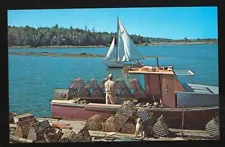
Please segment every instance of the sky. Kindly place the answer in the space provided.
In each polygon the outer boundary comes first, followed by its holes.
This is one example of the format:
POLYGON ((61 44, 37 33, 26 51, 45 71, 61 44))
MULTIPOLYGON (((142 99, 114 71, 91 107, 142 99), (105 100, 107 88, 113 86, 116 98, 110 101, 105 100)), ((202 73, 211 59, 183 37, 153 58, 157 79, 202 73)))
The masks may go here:
POLYGON ((203 38, 218 38, 217 15, 217 7, 161 7, 153 8, 111 8, 79 9, 50 9, 28 10, 8 10, 8 25, 15 26, 26 26, 26 25, 37 28, 38 27, 51 27, 57 24, 61 27, 69 28, 71 26, 74 28, 80 28, 84 29, 86 25, 90 30, 94 27, 96 31, 107 32, 116 32, 117 18, 118 15, 122 23, 130 35, 135 34, 147 37, 155 37, 175 39, 181 39, 186 38, 190 39, 203 38))

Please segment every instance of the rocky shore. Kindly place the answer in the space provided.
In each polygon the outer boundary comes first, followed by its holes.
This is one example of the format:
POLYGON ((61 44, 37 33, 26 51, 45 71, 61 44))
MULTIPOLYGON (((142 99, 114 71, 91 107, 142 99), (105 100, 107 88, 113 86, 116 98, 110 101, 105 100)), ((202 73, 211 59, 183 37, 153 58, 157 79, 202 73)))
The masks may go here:
MULTIPOLYGON (((69 45, 57 46, 44 46, 32 47, 28 45, 26 46, 10 46, 7 48, 13 49, 28 48, 32 48, 30 49, 35 48, 63 48, 61 49, 66 48, 107 48, 111 45, 109 44, 107 45, 96 45, 80 46, 73 46, 69 45)), ((152 46, 169 45, 186 45, 203 44, 216 44, 219 42, 215 41, 210 41, 212 42, 161 42, 151 43, 147 43, 137 44, 137 46, 152 46)))
MULTIPOLYGON (((49 52, 8 52, 8 55, 14 55, 29 56, 43 56, 58 57, 74 57, 89 58, 93 58, 100 57, 98 58, 103 58, 107 55, 98 54, 82 53, 73 54, 71 53, 64 53, 60 54, 49 52)), ((144 58, 156 58, 156 56, 144 56, 144 58)))

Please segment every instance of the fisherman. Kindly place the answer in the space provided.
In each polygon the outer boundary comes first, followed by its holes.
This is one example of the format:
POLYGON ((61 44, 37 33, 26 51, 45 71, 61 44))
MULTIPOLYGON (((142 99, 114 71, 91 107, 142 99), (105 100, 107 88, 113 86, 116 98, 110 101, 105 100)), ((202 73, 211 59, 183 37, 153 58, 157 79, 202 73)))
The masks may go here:
POLYGON ((116 97, 116 92, 114 88, 114 84, 115 82, 113 80, 113 75, 111 74, 109 74, 108 78, 109 78, 105 83, 106 100, 106 104, 115 104, 119 102, 119 100, 117 96, 116 97))

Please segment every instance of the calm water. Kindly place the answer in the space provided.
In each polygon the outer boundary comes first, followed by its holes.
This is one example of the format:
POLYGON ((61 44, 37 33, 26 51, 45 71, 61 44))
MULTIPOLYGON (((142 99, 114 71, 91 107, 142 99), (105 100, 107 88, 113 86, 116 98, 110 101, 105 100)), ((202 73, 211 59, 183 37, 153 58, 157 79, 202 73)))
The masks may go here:
MULTIPOLYGON (((51 116, 50 107, 50 102, 52 98, 54 90, 57 88, 68 88, 72 79, 80 77, 86 81, 91 78, 95 78, 99 81, 101 80, 110 73, 114 74, 115 78, 125 78, 119 69, 109 69, 104 66, 103 62, 103 58, 78 58, 56 57, 46 57, 24 56, 9 55, 9 95, 10 111, 14 111, 18 113, 31 112, 38 116, 42 116, 44 117, 51 116)), ((218 44, 210 44, 208 45, 175 45, 161 46, 139 47, 139 49, 143 55, 155 56, 159 56, 160 65, 173 65, 176 70, 188 69, 194 72, 196 76, 180 76, 179 78, 182 82, 204 84, 218 86, 218 44)), ((108 48, 78 48, 74 49, 68 48, 63 49, 9 49, 9 52, 44 52, 67 53, 79 53, 84 52, 88 53, 105 54, 107 53, 108 48)), ((149 65, 156 65, 155 59, 146 59, 142 62, 149 65)), ((141 82, 143 84, 143 76, 136 76, 141 82)))

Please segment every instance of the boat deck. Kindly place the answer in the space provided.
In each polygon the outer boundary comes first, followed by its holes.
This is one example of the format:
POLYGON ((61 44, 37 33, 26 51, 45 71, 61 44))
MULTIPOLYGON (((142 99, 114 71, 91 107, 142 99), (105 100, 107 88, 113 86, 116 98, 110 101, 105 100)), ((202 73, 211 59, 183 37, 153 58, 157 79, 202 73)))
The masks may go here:
POLYGON ((199 93, 214 94, 219 94, 219 90, 218 87, 205 85, 193 84, 185 84, 184 87, 186 92, 194 92, 199 93))

